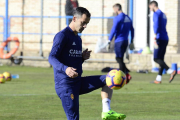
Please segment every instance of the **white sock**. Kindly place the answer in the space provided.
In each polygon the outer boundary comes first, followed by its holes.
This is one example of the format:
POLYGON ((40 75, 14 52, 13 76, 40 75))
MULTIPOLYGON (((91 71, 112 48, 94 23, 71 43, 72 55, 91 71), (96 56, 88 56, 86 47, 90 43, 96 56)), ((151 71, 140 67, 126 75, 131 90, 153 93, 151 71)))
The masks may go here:
POLYGON ((167 71, 167 74, 172 74, 174 70, 173 71, 170 67, 167 71))
POLYGON ((111 108, 110 107, 111 100, 107 98, 106 98, 102 100, 102 111, 105 112, 109 112, 111 108))
POLYGON ((156 80, 157 81, 161 81, 162 80, 162 76, 161 75, 157 75, 156 80))

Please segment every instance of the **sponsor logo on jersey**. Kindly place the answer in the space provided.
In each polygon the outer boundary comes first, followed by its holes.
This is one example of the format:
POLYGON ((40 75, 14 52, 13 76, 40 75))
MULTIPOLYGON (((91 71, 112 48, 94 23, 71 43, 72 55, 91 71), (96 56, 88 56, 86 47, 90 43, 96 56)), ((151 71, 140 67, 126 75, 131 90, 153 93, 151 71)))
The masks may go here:
POLYGON ((69 56, 72 57, 82 57, 82 50, 78 50, 70 49, 69 52, 69 56))

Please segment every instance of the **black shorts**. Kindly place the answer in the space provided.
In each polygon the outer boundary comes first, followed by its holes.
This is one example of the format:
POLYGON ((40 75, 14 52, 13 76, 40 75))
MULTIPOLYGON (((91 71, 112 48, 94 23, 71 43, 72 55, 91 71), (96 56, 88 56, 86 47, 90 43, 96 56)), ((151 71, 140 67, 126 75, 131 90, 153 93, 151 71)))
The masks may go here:
POLYGON ((125 41, 116 42, 115 45, 115 49, 116 57, 119 58, 123 58, 124 56, 124 52, 125 54, 128 44, 128 40, 123 40, 125 41))
POLYGON ((166 48, 168 44, 168 40, 157 40, 158 48, 159 49, 154 49, 154 59, 160 59, 164 60, 164 57, 166 52, 166 48))

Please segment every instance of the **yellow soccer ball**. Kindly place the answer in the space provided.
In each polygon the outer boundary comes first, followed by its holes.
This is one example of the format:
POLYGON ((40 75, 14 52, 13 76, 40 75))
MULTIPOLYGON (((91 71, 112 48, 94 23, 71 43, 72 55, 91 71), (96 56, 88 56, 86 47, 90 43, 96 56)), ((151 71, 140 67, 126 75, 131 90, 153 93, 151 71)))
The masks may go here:
POLYGON ((6 80, 7 81, 11 81, 11 74, 8 72, 4 72, 3 74, 6 80))
POLYGON ((126 75, 120 70, 115 69, 113 70, 112 70, 107 74, 106 79, 106 83, 109 88, 116 90, 121 89, 126 83, 126 75))
POLYGON ((4 75, 2 74, 0 74, 0 83, 5 83, 6 80, 5 79, 4 75))

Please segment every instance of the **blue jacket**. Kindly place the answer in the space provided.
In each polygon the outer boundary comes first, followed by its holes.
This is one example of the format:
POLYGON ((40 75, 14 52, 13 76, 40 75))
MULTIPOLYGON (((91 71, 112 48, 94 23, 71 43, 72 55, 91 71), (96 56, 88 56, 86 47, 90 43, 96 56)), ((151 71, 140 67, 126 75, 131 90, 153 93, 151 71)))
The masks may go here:
POLYGON ((80 77, 81 77, 82 71, 82 62, 83 64, 82 55, 82 42, 81 38, 77 35, 76 36, 69 26, 65 28, 65 29, 55 35, 53 43, 52 49, 49 56, 49 62, 53 67, 54 71, 55 87, 55 88, 62 87, 62 85, 67 85, 72 84, 78 82, 80 77), (78 77, 77 77, 73 79, 67 76, 65 72, 67 68, 68 67, 72 67, 77 69, 78 77))
POLYGON ((154 12, 153 17, 154 27, 153 25, 154 31, 154 32, 156 35, 156 39, 159 40, 169 40, 168 35, 166 29, 167 22, 167 18, 165 14, 160 10, 156 10, 158 11, 154 12))
POLYGON ((134 37, 134 30, 131 19, 125 14, 123 13, 121 13, 115 17, 113 21, 113 26, 111 30, 111 32, 109 38, 110 42, 112 40, 115 35, 115 42, 124 41, 124 40, 128 40, 128 36, 130 31, 131 31, 131 39, 135 38, 134 37))

